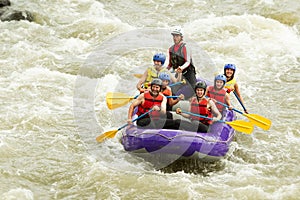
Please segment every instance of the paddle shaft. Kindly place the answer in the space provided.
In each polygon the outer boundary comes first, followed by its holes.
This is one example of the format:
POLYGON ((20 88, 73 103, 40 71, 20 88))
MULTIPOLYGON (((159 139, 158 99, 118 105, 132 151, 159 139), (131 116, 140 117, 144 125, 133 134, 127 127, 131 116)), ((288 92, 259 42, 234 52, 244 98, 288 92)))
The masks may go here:
MULTIPOLYGON (((185 83, 185 81, 179 81, 181 82, 176 82, 169 85, 168 86, 170 87, 174 86, 185 83)), ((148 84, 150 84, 149 82, 148 84)))
MULTIPOLYGON (((164 96, 167 98, 179 98, 179 96, 164 96)), ((135 99, 140 95, 137 95, 133 98, 135 99)))
MULTIPOLYGON (((211 120, 213 120, 213 118, 208 117, 194 113, 186 111, 182 111, 182 113, 186 113, 187 114, 192 115, 203 118, 211 120)), ((223 122, 223 123, 227 121, 222 120, 218 120, 218 122, 223 122)))
POLYGON ((184 83, 181 81, 179 82, 177 82, 169 85, 169 87, 170 87, 184 83))
MULTIPOLYGON (((132 122, 134 122, 148 114, 153 111, 151 108, 150 110, 143 114, 137 117, 136 119, 132 120, 132 122)), ((129 123, 125 124, 119 128, 118 127, 118 131, 124 128, 130 124, 127 124, 129 123)))
POLYGON ((234 90, 233 92, 234 94, 237 99, 243 108, 246 113, 246 109, 241 100, 238 96, 236 92, 234 90))
MULTIPOLYGON (((271 125, 271 121, 268 119, 264 117, 254 114, 250 114, 244 113, 234 108, 231 109, 247 117, 251 122, 265 130, 268 130, 269 129, 271 125)), ((218 101, 216 101, 217 103, 222 105, 226 107, 230 107, 228 105, 218 101)))
MULTIPOLYGON (((243 132, 249 134, 251 134, 253 130, 253 125, 248 122, 238 120, 232 121, 231 122, 222 120, 217 120, 217 122, 225 123, 229 125, 234 129, 238 131, 243 132)), ((213 118, 211 118, 201 115, 189 112, 183 111, 181 112, 192 115, 199 117, 204 118, 211 120, 213 120, 213 118)))
MULTIPOLYGON (((223 105, 223 106, 228 108, 229 106, 228 105, 223 103, 219 101, 216 101, 218 104, 223 105)), ((234 108, 231 109, 241 114, 244 114, 242 112, 234 108)), ((209 97, 208 96, 208 98, 209 98, 209 97)))

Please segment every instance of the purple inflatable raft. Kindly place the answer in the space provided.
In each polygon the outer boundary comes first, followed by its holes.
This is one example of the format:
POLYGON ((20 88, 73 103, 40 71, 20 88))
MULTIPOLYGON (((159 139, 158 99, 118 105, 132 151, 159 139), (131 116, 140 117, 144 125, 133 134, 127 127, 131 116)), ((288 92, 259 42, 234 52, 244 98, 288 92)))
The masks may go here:
MULTIPOLYGON (((214 161, 223 158, 229 150, 229 146, 235 135, 235 131, 229 124, 217 122, 212 124, 208 133, 190 132, 190 131, 166 129, 141 129, 134 125, 128 126, 122 133, 121 143, 126 151, 138 154, 158 154, 161 156, 178 156, 178 159, 200 159, 206 161, 214 161)), ((236 114, 232 111, 227 110, 223 112, 223 120, 228 121, 232 121, 236 119, 236 114)))

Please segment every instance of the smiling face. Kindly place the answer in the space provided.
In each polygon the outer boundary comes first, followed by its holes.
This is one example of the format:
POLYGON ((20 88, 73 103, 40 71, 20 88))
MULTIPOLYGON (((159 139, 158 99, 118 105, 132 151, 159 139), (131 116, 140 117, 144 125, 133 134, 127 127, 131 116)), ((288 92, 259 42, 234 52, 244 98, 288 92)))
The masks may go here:
POLYGON ((152 96, 154 96, 154 97, 159 95, 159 93, 161 89, 162 88, 158 85, 151 85, 151 88, 152 96))
POLYGON ((152 61, 154 62, 154 66, 156 70, 160 69, 162 66, 162 65, 161 61, 160 61, 154 60, 156 61, 152 61))
POLYGON ((227 79, 232 77, 234 73, 234 70, 232 69, 225 69, 225 75, 227 79))
POLYGON ((215 83, 215 87, 218 89, 222 89, 222 88, 224 84, 225 83, 221 80, 216 80, 215 83))
POLYGON ((196 92, 197 97, 202 98, 204 96, 205 92, 206 91, 202 88, 196 88, 195 92, 196 92))

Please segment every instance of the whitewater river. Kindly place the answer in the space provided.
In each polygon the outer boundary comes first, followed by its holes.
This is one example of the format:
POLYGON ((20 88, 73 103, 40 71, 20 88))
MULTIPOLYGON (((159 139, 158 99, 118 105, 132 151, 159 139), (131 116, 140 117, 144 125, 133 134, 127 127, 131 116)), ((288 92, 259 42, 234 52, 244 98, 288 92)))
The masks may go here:
MULTIPOLYGON (((281 199, 300 199, 300 139, 299 124, 300 36, 300 0, 291 1, 283 0, 220 1, 216 0, 180 0, 168 2, 159 0, 147 1, 122 0, 116 1, 76 0, 45 1, 35 0, 28 1, 20 0, 12 2, 14 9, 26 9, 35 15, 35 22, 20 21, 0 22, 0 93, 1 97, 0 128, 0 199, 6 200, 13 199, 29 200, 34 199, 217 199, 281 199), (272 122, 271 130, 265 131, 256 127, 251 135, 237 133, 226 157, 217 163, 180 162, 158 169, 150 163, 125 151, 119 141, 120 133, 114 138, 98 144, 95 138, 105 132, 119 127, 126 123, 128 105, 110 111, 106 105, 105 96, 107 92, 122 92, 129 95, 135 95, 135 85, 138 80, 133 74, 143 72, 152 62, 153 54, 160 51, 165 52, 172 43, 171 28, 177 25, 183 26, 185 33, 184 38, 191 48, 198 75, 211 80, 216 73, 222 73, 224 63, 235 63, 237 67, 236 75, 246 107, 250 112, 269 118, 272 122)), ((237 109, 243 110, 233 96, 232 101, 237 109)), ((244 116, 238 116, 242 120, 247 120, 244 116)))

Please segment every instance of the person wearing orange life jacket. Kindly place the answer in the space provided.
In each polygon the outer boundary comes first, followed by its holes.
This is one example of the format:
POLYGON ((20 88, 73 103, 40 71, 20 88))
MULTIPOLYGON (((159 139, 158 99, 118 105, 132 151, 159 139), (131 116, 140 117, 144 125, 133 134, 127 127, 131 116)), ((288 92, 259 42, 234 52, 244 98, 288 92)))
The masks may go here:
POLYGON ((127 119, 128 124, 132 124, 132 118, 135 107, 138 107, 137 115, 139 116, 147 112, 151 109, 153 110, 150 114, 146 115, 142 118, 138 120, 137 121, 137 125, 141 128, 169 128, 171 129, 180 127, 178 126, 180 125, 176 125, 174 121, 170 119, 166 119, 166 106, 167 100, 165 96, 161 93, 162 85, 162 81, 159 79, 153 79, 150 86, 150 90, 140 94, 132 103, 129 108, 128 113, 128 121, 127 119))
MULTIPOLYGON (((241 101, 244 105, 244 103, 243 99, 240 93, 239 87, 235 78, 234 75, 236 71, 236 67, 235 64, 225 64, 224 69, 224 74, 226 77, 226 83, 224 87, 227 91, 227 93, 230 93, 234 91, 241 101)), ((246 111, 245 109, 245 113, 248 113, 247 109, 246 111)))
POLYGON ((136 86, 136 87, 141 93, 145 91, 144 90, 148 88, 148 86, 154 78, 158 78, 159 74, 163 72, 168 73, 170 76, 170 80, 171 78, 172 82, 177 82, 181 80, 181 77, 179 77, 175 78, 169 71, 168 69, 163 67, 164 63, 165 63, 166 57, 163 53, 156 53, 153 57, 153 59, 154 65, 147 68, 147 69, 142 76, 138 82, 136 86))
POLYGON ((222 105, 217 103, 217 101, 228 105, 230 110, 233 108, 230 103, 229 95, 224 88, 224 87, 226 83, 226 79, 225 75, 219 74, 221 75, 217 75, 214 80, 214 85, 212 86, 208 86, 207 89, 207 97, 209 97, 215 102, 216 106, 221 113, 226 108, 222 105))
POLYGON ((192 126, 184 125, 185 130, 201 132, 207 132, 210 124, 221 119, 222 117, 221 113, 218 110, 214 102, 209 99, 205 97, 207 86, 207 85, 204 81, 200 81, 196 83, 195 88, 196 97, 193 97, 190 102, 190 106, 189 111, 193 113, 205 116, 213 119, 214 120, 210 120, 205 118, 198 117, 184 113, 182 113, 180 108, 176 108, 176 113, 181 115, 187 118, 191 119, 192 126), (212 116, 215 115, 215 117, 212 116))
MULTIPOLYGON (((162 92, 164 96, 172 96, 172 91, 171 87, 168 86, 170 82, 171 81, 170 76, 168 73, 162 72, 161 74, 160 72, 159 79, 163 80, 162 81, 162 92)), ((168 98, 167 101, 167 111, 172 111, 172 106, 178 103, 179 101, 184 99, 184 95, 182 94, 180 94, 178 98, 174 99, 172 98, 168 98)))

